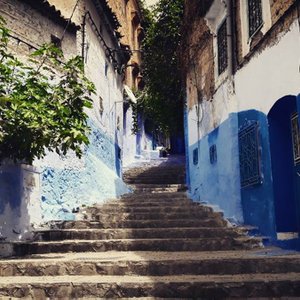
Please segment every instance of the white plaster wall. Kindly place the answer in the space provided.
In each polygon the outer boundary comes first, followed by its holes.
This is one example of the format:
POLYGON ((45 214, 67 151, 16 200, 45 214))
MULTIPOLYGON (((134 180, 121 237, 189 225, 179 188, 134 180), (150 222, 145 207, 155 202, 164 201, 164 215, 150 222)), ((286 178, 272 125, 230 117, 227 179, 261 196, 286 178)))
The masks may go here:
POLYGON ((286 95, 297 95, 300 91, 300 75, 299 71, 300 61, 300 39, 299 26, 296 20, 290 28, 290 31, 283 35, 276 44, 255 55, 248 64, 236 73, 235 78, 236 95, 238 103, 238 111, 242 111, 252 109, 256 109, 267 114, 276 101, 286 95))
POLYGON ((198 118, 196 106, 194 106, 188 113, 188 120, 189 124, 188 128, 189 140, 189 145, 196 143, 198 139, 201 139, 223 122, 227 119, 229 114, 237 111, 237 104, 233 89, 233 85, 232 80, 227 80, 219 87, 214 96, 214 101, 205 101, 201 102, 199 112, 199 118, 198 118), (198 129, 197 122, 199 119, 199 127, 198 129))
POLYGON ((122 151, 123 151, 122 155, 123 163, 123 167, 126 168, 136 160, 136 135, 132 133, 132 119, 133 121, 132 114, 132 109, 131 107, 127 110, 126 117, 126 127, 123 132, 123 146, 122 151))
POLYGON ((88 113, 93 120, 93 121, 107 133, 110 137, 114 138, 114 133, 115 133, 117 117, 119 116, 121 124, 122 126, 122 106, 123 96, 122 89, 123 89, 121 76, 114 70, 112 65, 105 55, 104 49, 89 22, 87 22, 86 28, 87 44, 85 58, 85 71, 88 78, 93 81, 96 87, 96 95, 93 95, 94 103, 94 109, 88 113), (102 116, 100 113, 99 108, 100 96, 103 100, 103 106, 104 110, 102 116), (108 67, 106 75, 105 73, 105 67, 106 63, 108 67))

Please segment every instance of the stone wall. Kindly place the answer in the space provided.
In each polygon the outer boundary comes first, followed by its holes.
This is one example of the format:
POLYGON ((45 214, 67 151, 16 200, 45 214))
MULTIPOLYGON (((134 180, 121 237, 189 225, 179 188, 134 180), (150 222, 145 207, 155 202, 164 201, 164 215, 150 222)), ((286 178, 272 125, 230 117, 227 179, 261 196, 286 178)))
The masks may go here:
POLYGON ((189 5, 185 14, 189 14, 188 22, 184 27, 183 32, 187 32, 187 35, 184 40, 181 51, 181 56, 184 73, 186 74, 186 83, 188 94, 188 107, 191 108, 199 102, 197 101, 207 100, 211 100, 214 92, 215 83, 214 82, 214 60, 213 41, 213 37, 204 19, 198 17, 197 9, 191 4, 191 8, 189 5))
MULTIPOLYGON (((37 11, 27 4, 17 0, 2 0, 0 3, 0 14, 5 20, 12 36, 20 39, 19 41, 16 39, 11 39, 11 49, 16 52, 19 56, 26 57, 36 48, 40 47, 42 44, 51 42, 51 35, 61 38, 64 31, 64 27, 60 26, 53 20, 37 11), (26 42, 27 44, 23 43, 22 41, 26 42)), ((76 34, 67 31, 62 44, 62 49, 66 58, 69 58, 76 55, 76 34)))

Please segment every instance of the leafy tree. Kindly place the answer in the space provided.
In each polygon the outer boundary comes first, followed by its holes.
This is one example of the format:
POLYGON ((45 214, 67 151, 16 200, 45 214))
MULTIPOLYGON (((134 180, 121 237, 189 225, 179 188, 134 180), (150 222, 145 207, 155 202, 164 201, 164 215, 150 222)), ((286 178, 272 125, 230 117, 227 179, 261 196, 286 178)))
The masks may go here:
POLYGON ((92 100, 90 96, 95 90, 94 85, 84 75, 81 57, 75 57, 63 63, 63 56, 62 51, 51 44, 43 46, 32 54, 31 62, 23 63, 8 51, 9 32, 5 26, 5 21, 1 17, 0 22, 0 161, 7 158, 16 161, 22 161, 31 164, 35 158, 41 158, 45 156, 46 150, 55 151, 60 154, 66 154, 69 149, 73 150, 79 158, 82 154, 82 146, 89 143, 87 136, 89 129, 87 122, 88 116, 83 109, 92 107, 92 100))
POLYGON ((181 38, 181 29, 184 5, 184 0, 160 0, 151 13, 144 8, 145 23, 144 25, 146 33, 142 46, 143 54, 143 73, 146 85, 142 99, 142 106, 145 114, 152 119, 154 124, 163 132, 171 134, 175 134, 182 129, 183 110, 183 102, 181 90, 181 76, 179 70, 179 63, 178 50, 181 38))

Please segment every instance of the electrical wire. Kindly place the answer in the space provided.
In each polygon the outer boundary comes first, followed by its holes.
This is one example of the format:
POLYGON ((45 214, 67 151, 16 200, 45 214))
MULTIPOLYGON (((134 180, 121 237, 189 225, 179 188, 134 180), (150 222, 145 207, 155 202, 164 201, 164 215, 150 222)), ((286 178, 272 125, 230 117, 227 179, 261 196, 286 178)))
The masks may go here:
POLYGON ((67 30, 69 26, 74 15, 76 9, 80 1, 81 0, 77 0, 77 1, 72 11, 70 18, 68 20, 67 24, 64 29, 61 39, 62 42, 64 38, 67 30))

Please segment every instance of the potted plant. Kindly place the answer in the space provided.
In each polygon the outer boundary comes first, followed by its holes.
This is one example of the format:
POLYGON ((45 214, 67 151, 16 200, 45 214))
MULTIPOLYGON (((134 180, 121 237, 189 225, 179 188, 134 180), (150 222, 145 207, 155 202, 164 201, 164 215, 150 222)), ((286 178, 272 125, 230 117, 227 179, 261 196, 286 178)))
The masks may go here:
POLYGON ((66 154, 68 150, 73 150, 77 156, 81 157, 84 145, 89 143, 88 136, 89 128, 87 124, 87 115, 84 109, 92 107, 91 95, 95 90, 94 84, 85 77, 81 58, 77 56, 67 61, 64 60, 62 51, 52 44, 44 45, 32 54, 30 60, 25 63, 21 61, 8 50, 9 33, 2 18, 0 18, 0 162, 1 166, 0 173, 0 240, 18 234, 27 230, 33 216, 33 211, 37 212, 40 200, 36 194, 37 205, 33 207, 30 198, 39 185, 39 176, 32 164, 35 159, 39 159, 45 156, 47 151, 55 151, 59 154, 66 154))

